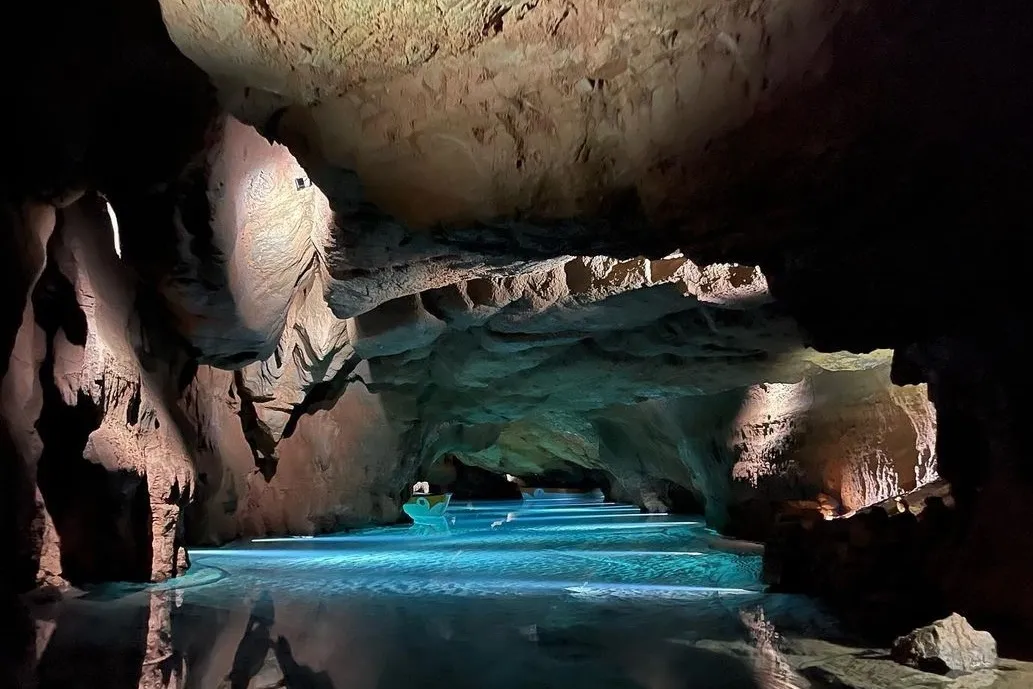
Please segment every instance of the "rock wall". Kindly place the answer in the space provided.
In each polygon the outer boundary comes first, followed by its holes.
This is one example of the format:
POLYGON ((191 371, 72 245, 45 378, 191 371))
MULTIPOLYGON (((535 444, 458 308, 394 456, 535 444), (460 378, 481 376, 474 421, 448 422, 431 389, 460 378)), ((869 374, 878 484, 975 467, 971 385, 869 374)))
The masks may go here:
POLYGON ((215 543, 246 536, 318 532, 395 519, 407 485, 445 458, 531 481, 547 476, 594 476, 617 494, 644 505, 704 509, 713 525, 739 535, 760 537, 787 500, 816 500, 821 492, 846 511, 909 489, 932 474, 933 456, 926 434, 934 424, 920 391, 889 393, 887 353, 825 355, 806 348, 794 323, 771 301, 762 272, 729 263, 700 267, 677 253, 660 260, 577 257, 506 277, 482 277, 397 297, 351 319, 334 315, 328 277, 316 243, 329 222, 319 191, 297 183, 289 153, 220 118, 207 159, 169 191, 177 251, 165 264, 141 261, 132 241, 117 247, 102 199, 89 195, 61 212, 61 230, 50 246, 50 267, 34 303, 43 310, 15 351, 29 350, 35 332, 44 405, 20 433, 30 446, 37 425, 43 431, 41 498, 55 518, 41 550, 61 560, 40 577, 162 579, 182 569, 182 542, 215 543), (248 217, 254 184, 226 184, 222 160, 248 157, 290 171, 269 178, 271 194, 300 194, 301 203, 279 207, 276 221, 305 238, 280 248, 309 258, 282 261, 271 282, 266 265, 247 252, 254 223, 219 224, 220 207, 235 204, 248 217), (188 231, 183 219, 202 188, 212 221, 188 231), (117 553, 99 543, 114 532, 124 547, 117 553), (65 471, 91 490, 68 491, 65 471), (249 347, 276 342, 266 358, 249 347), (247 321, 259 306, 268 316, 247 321))
POLYGON ((641 204, 649 212, 663 210, 696 181, 685 166, 717 138, 767 106, 781 87, 820 77, 831 58, 826 41, 839 20, 854 8, 817 2, 704 2, 691 4, 603 0, 453 3, 439 8, 408 2, 383 19, 363 5, 344 7, 326 0, 314 0, 264 13, 240 4, 217 9, 197 0, 160 3, 175 44, 215 79, 232 109, 253 124, 265 123, 277 108, 288 107, 280 121, 306 166, 321 163, 357 171, 368 189, 368 200, 412 227, 431 228, 438 224, 493 219, 527 211, 538 217, 573 218, 597 216, 617 234, 631 229, 616 222, 614 206, 641 204))
POLYGON ((829 602, 845 620, 888 644, 900 631, 942 614, 955 603, 940 586, 941 571, 953 558, 959 521, 948 483, 935 481, 902 499, 894 498, 864 509, 851 518, 824 520, 814 513, 785 516, 774 527, 766 547, 764 578, 775 590, 816 594, 829 602), (885 615, 887 606, 895 611, 894 615, 885 615))
POLYGON ((189 496, 199 539, 325 528, 389 517, 404 485, 444 455, 527 473, 591 465, 644 503, 690 499, 745 533, 757 528, 752 496, 819 497, 799 509, 837 515, 933 477, 934 452, 957 500, 959 557, 943 573, 945 594, 980 624, 979 614, 1010 623, 1033 618, 1026 600, 1013 606, 1006 593, 1023 584, 1011 554, 1033 484, 1021 460, 1025 273, 1019 269, 1033 142, 1027 134, 1033 103, 1014 75, 1033 49, 1029 3, 1005 2, 981 8, 960 0, 817 2, 609 2, 467 3, 440 10, 403 1, 387 14, 313 0, 284 13, 274 4, 103 1, 84 7, 27 6, 23 26, 52 40, 32 61, 13 54, 11 159, 0 171, 4 256, 2 476, 5 537, 21 555, 14 578, 31 583, 54 533, 84 573, 98 533, 121 533, 132 548, 110 561, 142 578, 175 570, 176 514, 189 496), (110 234, 76 242, 76 215, 104 219, 95 192, 109 199, 121 223, 121 261, 112 261, 110 234), (889 388, 882 375, 892 349, 897 384, 926 384, 938 410, 936 424, 919 388, 889 388), (649 429, 657 455, 637 460, 640 429, 649 429), (60 534, 78 523, 98 525, 77 538, 60 534), (44 270, 48 233, 62 225, 44 270))
MULTIPOLYGON (((312 186, 306 173, 284 147, 268 143, 255 130, 230 117, 220 117, 210 124, 204 161, 177 183, 176 206, 171 217, 162 219, 174 229, 175 254, 160 273, 149 275, 158 285, 176 320, 177 330, 188 340, 202 361, 228 368, 272 356, 300 288, 311 283, 314 266, 319 260, 316 249, 324 244, 330 213, 326 197, 312 186)), ((131 255, 136 247, 129 245, 126 252, 131 255)))
MULTIPOLYGON (((34 427, 42 428, 41 540, 40 556, 61 563, 41 569, 39 577, 163 579, 184 568, 183 542, 216 543, 247 536, 325 531, 395 519, 407 485, 444 458, 530 481, 593 476, 613 492, 648 508, 703 509, 714 526, 738 535, 761 538, 787 501, 824 499, 842 512, 912 489, 934 475, 933 417, 921 389, 889 391, 887 352, 822 354, 806 347, 794 322, 772 301, 760 270, 734 264, 697 265, 677 252, 658 260, 578 257, 529 264, 520 274, 480 277, 418 291, 419 283, 385 283, 366 294, 378 306, 349 319, 335 314, 334 281, 324 255, 348 255, 332 242, 325 197, 307 182, 288 150, 221 116, 208 127, 208 148, 174 185, 128 207, 125 233, 144 217, 175 239, 163 259, 133 240, 116 244, 103 201, 90 194, 61 212, 61 231, 50 246, 50 266, 34 304, 44 311, 17 342, 16 355, 37 363, 44 405, 19 429, 26 466, 31 466, 34 427), (68 491, 65 471, 91 490, 68 491), (115 532, 121 552, 100 543, 115 532)), ((34 377, 32 365, 16 367, 10 385, 34 377)))
POLYGON ((177 363, 171 349, 151 347, 136 310, 130 277, 117 260, 103 202, 92 195, 56 212, 57 228, 48 243, 47 264, 28 304, 4 387, 4 403, 17 445, 11 460, 20 462, 36 493, 31 519, 34 523, 30 560, 38 564, 40 579, 58 580, 66 572, 79 581, 167 578, 186 566, 181 535, 180 510, 189 497, 193 480, 192 462, 174 418, 166 412, 166 400, 173 391, 169 379, 177 363), (150 356, 163 362, 148 369, 144 363, 150 356))
POLYGON ((36 325, 31 295, 44 268, 47 244, 56 222, 56 209, 48 204, 4 204, 0 215, 2 244, 0 271, 5 296, 0 314, 1 351, 10 353, 9 357, 0 355, 0 370, 4 374, 0 391, 0 473, 2 541, 14 560, 0 577, 0 582, 6 590, 31 587, 41 566, 48 571, 57 571, 54 548, 43 545, 53 542, 52 527, 37 487, 37 466, 42 448, 34 423, 42 405, 42 394, 38 382, 38 374, 45 350, 43 335, 36 325))
POLYGON ((935 455, 927 454, 922 425, 916 425, 900 403, 901 398, 911 402, 923 421, 930 422, 933 411, 923 388, 893 389, 887 364, 868 371, 824 372, 795 384, 761 384, 717 394, 688 396, 607 407, 593 414, 538 414, 504 425, 488 448, 458 453, 464 462, 526 478, 571 466, 596 470, 610 477, 612 493, 646 506, 656 503, 675 510, 704 511, 711 525, 733 535, 762 540, 769 534, 777 516, 789 503, 819 515, 823 505, 841 515, 914 490, 935 476, 935 455))
POLYGON ((290 435, 275 446, 276 465, 263 474, 261 462, 247 442, 242 425, 243 398, 233 373, 202 366, 186 391, 182 403, 186 414, 197 422, 198 438, 195 459, 198 475, 198 497, 187 518, 190 540, 196 543, 220 543, 243 536, 318 533, 396 519, 404 482, 400 469, 399 430, 392 426, 379 395, 369 393, 361 383, 349 386, 331 408, 304 413, 290 435))

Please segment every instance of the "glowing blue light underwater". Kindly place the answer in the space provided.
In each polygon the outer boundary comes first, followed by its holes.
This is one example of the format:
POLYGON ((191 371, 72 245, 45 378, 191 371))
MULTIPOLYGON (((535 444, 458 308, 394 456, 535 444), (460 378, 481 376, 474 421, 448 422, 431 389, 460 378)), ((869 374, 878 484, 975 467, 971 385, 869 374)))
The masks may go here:
POLYGON ((490 508, 478 508, 456 507, 451 506, 447 509, 449 514, 504 514, 512 512, 518 512, 524 514, 578 514, 586 517, 599 514, 616 514, 643 515, 642 511, 636 508, 618 507, 602 508, 552 507, 541 507, 523 508, 519 507, 505 508, 494 507, 490 508))
MULTIPOLYGON (((359 551, 329 555, 324 553, 336 551, 318 550, 301 551, 297 550, 255 549, 191 549, 191 555, 199 557, 275 558, 282 558, 294 560, 314 559, 343 564, 347 562, 357 562, 397 558, 411 563, 421 558, 432 559, 439 556, 453 556, 460 552, 473 554, 494 559, 522 559, 539 556, 572 556, 574 553, 557 549, 534 549, 514 551, 500 550, 488 550, 466 551, 454 549, 426 549, 403 551, 359 551)), ((697 557, 706 554, 698 551, 645 551, 621 550, 599 551, 594 550, 575 553, 579 557, 661 557, 678 556, 697 557)))
POLYGON ((590 502, 580 503, 573 501, 544 501, 540 502, 528 501, 453 501, 449 507, 449 511, 467 510, 472 511, 515 510, 568 510, 572 509, 583 510, 616 509, 640 512, 643 511, 636 506, 611 502, 590 502))
MULTIPOLYGON (((272 537, 251 539, 251 543, 294 543, 299 545, 307 543, 316 544, 389 542, 446 539, 453 537, 463 538, 464 532, 481 532, 490 528, 492 522, 485 520, 482 527, 478 529, 475 524, 467 529, 462 526, 470 523, 464 519, 451 532, 443 530, 439 533, 414 535, 401 532, 396 534, 331 536, 309 537, 272 537)), ((520 523, 534 518, 517 518, 510 522, 505 522, 500 526, 509 527, 511 533, 517 531, 529 532, 570 531, 613 531, 645 529, 653 529, 657 530, 675 527, 698 526, 703 522, 691 521, 658 521, 643 523, 566 524, 551 525, 547 524, 530 524, 522 527, 520 523)), ((500 538, 505 538, 506 530, 500 528, 496 532, 500 538)))
POLYGON ((697 526, 702 522, 690 521, 657 521, 652 523, 639 523, 627 524, 617 523, 570 525, 565 524, 552 526, 546 525, 538 525, 527 527, 529 529, 535 529, 543 531, 614 531, 632 529, 654 529, 670 527, 697 526))
POLYGON ((434 595, 574 595, 591 599, 610 597, 678 599, 687 597, 757 594, 759 587, 759 558, 712 551, 706 547, 706 531, 701 522, 643 513, 633 506, 588 504, 557 507, 558 499, 547 507, 522 503, 464 503, 448 510, 456 526, 432 531, 419 527, 383 527, 332 536, 254 539, 252 544, 190 551, 198 566, 225 572, 217 583, 196 585, 215 596, 216 592, 270 586, 298 596, 367 594, 434 595))

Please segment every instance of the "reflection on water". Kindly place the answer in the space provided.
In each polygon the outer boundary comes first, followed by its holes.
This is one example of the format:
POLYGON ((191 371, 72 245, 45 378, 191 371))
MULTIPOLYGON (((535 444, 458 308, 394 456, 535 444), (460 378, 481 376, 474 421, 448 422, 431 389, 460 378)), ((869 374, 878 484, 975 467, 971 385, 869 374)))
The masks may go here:
POLYGON ((643 515, 627 506, 608 504, 567 504, 535 505, 493 503, 455 505, 448 529, 393 527, 312 539, 266 539, 226 548, 193 551, 194 568, 183 578, 145 590, 113 585, 35 613, 56 625, 35 672, 41 687, 173 688, 409 689, 413 686, 490 689, 544 687, 790 689, 796 680, 780 663, 771 622, 784 633, 812 632, 825 621, 806 600, 764 595, 758 585, 759 557, 715 551, 703 526, 690 518, 643 515))

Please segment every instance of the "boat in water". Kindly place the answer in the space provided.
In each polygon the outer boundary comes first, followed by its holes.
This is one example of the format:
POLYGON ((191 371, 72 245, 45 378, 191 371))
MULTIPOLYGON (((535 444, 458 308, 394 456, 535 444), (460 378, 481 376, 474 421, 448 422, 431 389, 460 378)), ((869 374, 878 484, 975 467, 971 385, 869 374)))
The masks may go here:
POLYGON ((473 501, 461 501, 457 504, 452 504, 453 493, 430 493, 425 482, 415 486, 411 497, 401 508, 412 520, 414 525, 446 529, 456 524, 456 517, 462 515, 466 525, 475 529, 482 519, 488 520, 481 526, 494 529, 515 521, 524 507, 536 510, 544 508, 575 506, 589 506, 604 503, 605 497, 600 489, 588 490, 561 488, 521 486, 521 500, 482 503, 475 506, 473 501))
POLYGON ((566 502, 581 504, 590 504, 598 502, 603 502, 605 498, 603 493, 599 488, 587 491, 582 489, 533 487, 521 487, 522 500, 526 503, 531 502, 537 504, 541 503, 566 502))
POLYGON ((403 510, 417 525, 440 526, 447 526, 449 522, 446 513, 452 497, 452 493, 434 494, 415 494, 402 506, 403 510))

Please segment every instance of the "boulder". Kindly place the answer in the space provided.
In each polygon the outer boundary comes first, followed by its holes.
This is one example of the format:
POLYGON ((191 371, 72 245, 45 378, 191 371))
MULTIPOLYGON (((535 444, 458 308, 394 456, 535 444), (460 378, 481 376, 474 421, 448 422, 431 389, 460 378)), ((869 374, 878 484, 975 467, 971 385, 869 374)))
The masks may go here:
POLYGON ((892 657, 899 663, 925 671, 939 674, 966 673, 995 667, 997 662, 997 645, 990 633, 974 629, 963 616, 956 613, 897 639, 893 645, 892 657))

